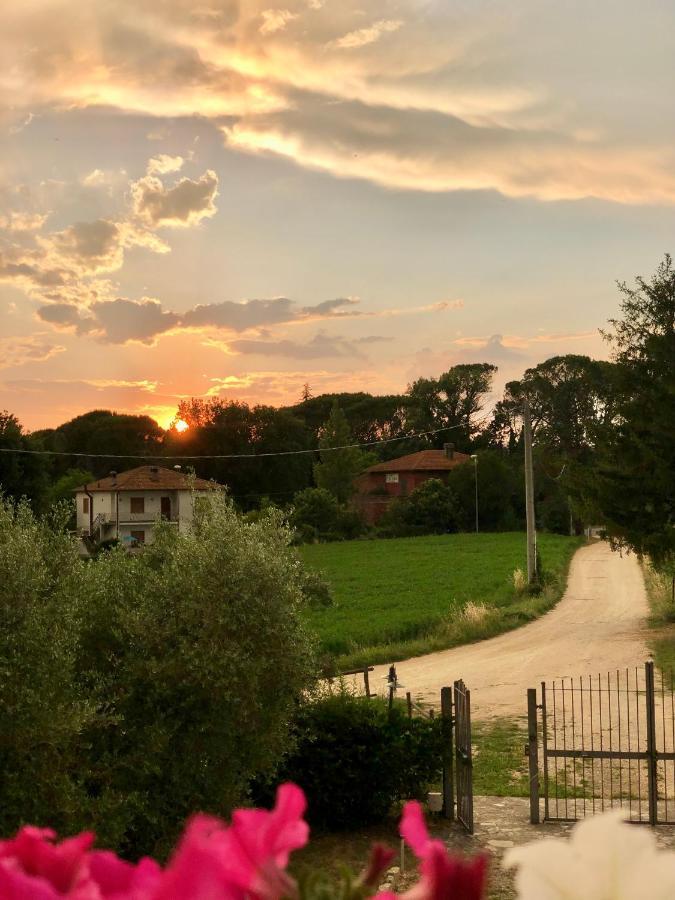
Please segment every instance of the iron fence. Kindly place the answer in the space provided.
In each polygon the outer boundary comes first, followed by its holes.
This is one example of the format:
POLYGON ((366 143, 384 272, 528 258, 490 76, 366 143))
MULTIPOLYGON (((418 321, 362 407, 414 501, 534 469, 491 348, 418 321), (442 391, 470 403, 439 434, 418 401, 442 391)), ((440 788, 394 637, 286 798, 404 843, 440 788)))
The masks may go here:
POLYGON ((656 671, 653 663, 648 661, 645 666, 620 670, 610 673, 563 678, 541 686, 538 704, 535 690, 528 692, 529 744, 532 821, 538 821, 540 787, 543 797, 544 820, 571 821, 615 807, 625 808, 629 821, 652 824, 675 824, 675 699, 673 673, 656 671), (536 721, 540 709, 541 721, 536 721))

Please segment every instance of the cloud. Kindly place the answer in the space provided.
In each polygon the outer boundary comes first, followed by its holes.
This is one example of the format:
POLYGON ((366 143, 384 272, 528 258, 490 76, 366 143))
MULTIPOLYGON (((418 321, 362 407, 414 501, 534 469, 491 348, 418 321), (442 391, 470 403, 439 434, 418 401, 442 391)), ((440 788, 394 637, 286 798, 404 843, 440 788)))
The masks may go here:
MULTIPOLYGON (((103 218, 77 222, 59 231, 44 233, 39 231, 47 214, 12 212, 0 218, 0 228, 18 237, 5 243, 0 252, 0 281, 10 282, 44 303, 88 305, 103 299, 113 299, 114 287, 100 276, 119 271, 124 264, 125 252, 129 247, 141 247, 159 254, 170 252, 170 245, 154 231, 165 226, 190 227, 215 214, 218 178, 208 169, 199 179, 184 178, 168 188, 154 175, 145 175, 130 185, 130 206, 117 218, 103 218), (32 243, 18 238, 30 233, 32 243)), ((149 168, 170 170, 183 158, 160 155, 150 159, 149 168)), ((86 186, 95 186, 109 182, 108 175, 96 168, 85 178, 86 186)), ((57 317, 66 313, 62 308, 50 318, 40 313, 43 320, 58 324, 57 317)))
POLYGON ((251 340, 243 339, 227 342, 228 350, 238 354, 287 357, 297 359, 308 359, 338 357, 364 357, 362 346, 391 340, 388 338, 374 335, 355 339, 349 339, 335 335, 328 335, 320 332, 309 341, 304 343, 291 340, 251 340))
POLYGON ((0 230, 4 230, 10 232, 31 232, 40 230, 47 219, 49 214, 43 214, 17 211, 13 211, 0 216, 0 230))
POLYGON ((350 32, 344 35, 340 38, 332 42, 334 46, 340 49, 356 49, 378 41, 385 34, 397 31, 403 24, 402 20, 379 20, 371 25, 350 32))
MULTIPOLYGON (((168 119, 199 115, 224 128, 227 142, 241 152, 274 154, 336 177, 359 178, 390 188, 425 191, 494 190, 510 197, 531 197, 547 201, 594 197, 621 203, 675 204, 675 155, 669 102, 674 68, 668 40, 674 24, 672 7, 661 3, 647 30, 638 4, 619 3, 609 27, 603 6, 574 0, 542 9, 538 0, 524 0, 516 5, 419 3, 407 0, 383 6, 381 0, 347 0, 329 5, 316 0, 289 0, 279 8, 230 0, 171 1, 129 0, 74 6, 67 0, 44 0, 40 3, 5 4, 0 11, 0 99, 0 121, 25 122, 32 112, 98 107, 168 119), (626 57, 640 61, 634 71, 615 64, 626 57), (300 15, 303 29, 283 27, 300 15)), ((189 205, 167 215, 164 223, 178 224, 207 215, 189 205)), ((159 208, 165 207, 162 189, 145 186, 159 208)), ((152 222, 160 222, 163 215, 143 208, 152 222)))
POLYGON ((65 351, 65 347, 48 342, 38 335, 31 335, 23 337, 12 337, 0 338, 0 368, 8 368, 17 367, 32 362, 44 362, 59 353, 65 351))
POLYGON ((164 311, 160 302, 154 299, 145 298, 138 301, 121 298, 110 301, 105 301, 92 304, 90 309, 102 340, 107 343, 124 343, 130 341, 136 341, 144 343, 152 343, 156 336, 169 330, 179 324, 180 318, 177 314, 164 311))
POLYGON ((147 168, 147 174, 152 175, 156 174, 160 175, 163 174, 174 173, 180 170, 184 163, 184 158, 180 156, 172 156, 165 154, 159 154, 149 160, 147 168))
POLYGON ((146 225, 152 228, 165 226, 180 227, 189 227, 197 224, 205 218, 213 216, 216 212, 215 199, 218 193, 218 177, 214 171, 209 170, 197 180, 183 178, 173 186, 167 189, 157 177, 149 175, 134 182, 131 191, 134 214, 146 225))
POLYGON ((202 326, 210 326, 238 331, 284 323, 313 321, 317 319, 338 318, 347 315, 346 309, 350 309, 360 301, 353 298, 337 298, 322 302, 314 306, 299 307, 291 300, 284 297, 266 299, 252 299, 238 302, 230 301, 199 305, 182 315, 182 325, 187 327, 202 326))
POLYGON ((260 26, 260 33, 264 35, 271 34, 286 28, 288 22, 298 18, 298 14, 294 13, 287 9, 268 9, 262 11, 260 15, 262 22, 260 26))

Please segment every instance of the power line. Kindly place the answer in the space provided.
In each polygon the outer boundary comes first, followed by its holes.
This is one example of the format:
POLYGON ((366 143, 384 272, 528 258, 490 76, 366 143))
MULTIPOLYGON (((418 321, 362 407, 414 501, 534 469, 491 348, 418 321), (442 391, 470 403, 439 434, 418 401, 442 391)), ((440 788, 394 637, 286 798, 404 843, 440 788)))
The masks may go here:
POLYGON ((342 450, 377 446, 385 444, 428 437, 444 432, 466 427, 465 425, 454 425, 409 435, 369 442, 355 443, 333 447, 252 453, 201 455, 153 455, 109 454, 93 453, 78 451, 66 451, 5 448, 0 448, 0 453, 11 453, 28 455, 110 459, 153 460, 217 460, 256 459, 321 453, 342 450))

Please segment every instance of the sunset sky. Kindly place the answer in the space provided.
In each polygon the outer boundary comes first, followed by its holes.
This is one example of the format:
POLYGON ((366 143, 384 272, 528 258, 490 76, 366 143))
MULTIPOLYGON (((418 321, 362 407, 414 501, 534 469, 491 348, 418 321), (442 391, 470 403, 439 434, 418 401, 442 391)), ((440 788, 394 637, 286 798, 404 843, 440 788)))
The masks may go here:
POLYGON ((148 413, 167 425, 182 397, 207 396, 279 404, 297 401, 304 381, 317 393, 339 390, 398 392, 419 375, 436 375, 459 361, 489 361, 500 366, 497 387, 548 356, 569 352, 606 355, 598 330, 617 309, 616 281, 650 273, 675 242, 675 6, 672 2, 425 0, 262 0, 21 0, 0 6, 0 402, 30 429, 53 425, 94 407, 148 413))

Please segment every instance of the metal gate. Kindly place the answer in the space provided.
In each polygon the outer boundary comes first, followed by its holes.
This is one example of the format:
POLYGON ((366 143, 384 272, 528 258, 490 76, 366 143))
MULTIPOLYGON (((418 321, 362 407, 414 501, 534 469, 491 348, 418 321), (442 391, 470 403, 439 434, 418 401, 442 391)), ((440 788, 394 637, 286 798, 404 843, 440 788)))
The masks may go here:
POLYGON ((544 821, 572 821, 614 807, 624 808, 630 821, 648 824, 675 824, 675 698, 672 673, 655 672, 653 662, 647 662, 644 667, 576 678, 565 678, 542 685, 539 699, 534 689, 528 690, 528 716, 530 775, 530 820, 537 823, 540 818, 540 788, 543 795, 544 821))
POLYGON ((473 833, 474 827, 471 728, 470 691, 465 685, 463 680, 454 681, 454 719, 455 753, 457 796, 457 817, 469 833, 473 833))

